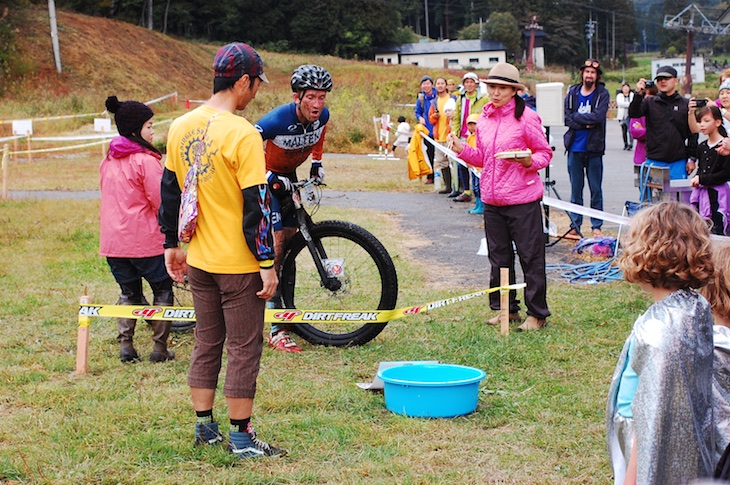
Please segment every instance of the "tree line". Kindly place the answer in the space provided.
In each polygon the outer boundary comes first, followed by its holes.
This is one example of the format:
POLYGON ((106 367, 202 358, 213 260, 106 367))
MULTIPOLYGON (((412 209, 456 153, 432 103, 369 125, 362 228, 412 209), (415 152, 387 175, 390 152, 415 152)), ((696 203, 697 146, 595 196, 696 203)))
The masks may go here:
MULTIPOLYGON (((546 61, 551 64, 575 66, 590 53, 615 67, 628 65, 628 54, 649 44, 662 50, 673 44, 680 53, 684 50, 681 33, 664 31, 662 24, 664 14, 677 14, 684 7, 683 0, 593 0, 589 3, 582 0, 289 0, 278 2, 267 0, 228 0, 221 2, 202 0, 55 0, 56 7, 94 16, 113 18, 179 37, 217 42, 244 41, 262 49, 280 52, 316 53, 355 59, 373 59, 375 51, 383 47, 418 41, 427 35, 431 39, 469 39, 482 38, 502 42, 507 48, 509 57, 521 61, 524 28, 535 19, 544 33, 546 61)), ((0 6, 21 7, 30 3, 45 4, 48 0, 0 0, 0 6)), ((717 7, 718 0, 704 0, 695 4, 717 7)), ((0 17, 0 36, 3 40, 3 19, 0 17)), ((4 53, 0 52, 0 71, 4 53)))

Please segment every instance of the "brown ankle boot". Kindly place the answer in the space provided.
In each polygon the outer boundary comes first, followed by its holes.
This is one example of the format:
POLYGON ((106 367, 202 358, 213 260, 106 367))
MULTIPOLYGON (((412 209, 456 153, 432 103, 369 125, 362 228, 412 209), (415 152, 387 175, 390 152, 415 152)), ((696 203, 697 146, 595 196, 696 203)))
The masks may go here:
POLYGON ((135 362, 139 360, 138 354, 133 345, 133 339, 136 322, 136 319, 118 318, 118 324, 119 334, 117 338, 120 344, 120 359, 122 363, 135 362))
MULTIPOLYGON (((487 321, 487 324, 492 325, 499 325, 500 323, 501 318, 501 314, 497 314, 497 315, 487 321)), ((519 313, 509 313, 509 321, 512 322, 519 321, 520 317, 519 313)))
MULTIPOLYGON (((162 362, 174 359, 174 352, 167 348, 167 343, 171 327, 171 321, 167 320, 154 320, 150 322, 153 332, 154 347, 152 352, 149 357, 150 362, 162 362)), ((172 291, 163 290, 154 295, 154 305, 169 306, 173 306, 173 298, 172 291)))

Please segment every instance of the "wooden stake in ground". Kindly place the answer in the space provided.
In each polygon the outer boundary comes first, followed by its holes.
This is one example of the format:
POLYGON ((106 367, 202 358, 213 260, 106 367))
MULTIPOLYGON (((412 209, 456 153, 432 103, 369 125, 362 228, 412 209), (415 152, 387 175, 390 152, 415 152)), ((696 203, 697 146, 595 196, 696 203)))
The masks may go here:
POLYGON ((8 159, 8 145, 7 143, 3 145, 2 162, 2 199, 7 201, 7 193, 8 159))
POLYGON ((27 132, 26 135, 27 144, 28 156, 28 163, 32 165, 32 159, 31 140, 31 136, 30 132, 27 132))
POLYGON ((505 288, 509 285, 509 268, 500 268, 500 287, 501 285, 500 294, 500 332, 502 336, 509 336, 509 290, 505 288))
MULTIPOLYGON (((86 374, 88 371, 88 355, 90 332, 90 323, 91 319, 89 316, 79 315, 79 322, 77 342, 76 374, 86 374)), ((80 305, 86 305, 91 303, 91 297, 89 296, 85 295, 80 297, 80 305)))

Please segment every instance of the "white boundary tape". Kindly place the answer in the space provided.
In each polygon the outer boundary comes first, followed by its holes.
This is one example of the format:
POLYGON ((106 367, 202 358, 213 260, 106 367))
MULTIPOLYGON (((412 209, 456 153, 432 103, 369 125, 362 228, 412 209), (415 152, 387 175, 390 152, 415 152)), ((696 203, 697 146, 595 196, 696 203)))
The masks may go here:
MULTIPOLYGON (((35 118, 29 120, 35 122, 76 118, 80 118, 108 115, 107 109, 103 111, 96 113, 65 115, 54 116, 35 118)), ((178 94, 177 91, 143 103, 147 105, 154 104, 169 98, 177 98, 178 94)), ((17 120, 0 120, 0 125, 5 124, 10 124, 17 120)))
MULTIPOLYGON (((551 207, 591 217, 600 219, 607 222, 612 222, 621 225, 630 225, 630 218, 609 213, 604 211, 600 211, 574 204, 558 199, 546 196, 542 198, 542 203, 551 207)), ((468 166, 463 160, 461 160, 455 152, 435 141, 426 135, 422 135, 437 147, 436 148, 463 165, 468 166)))

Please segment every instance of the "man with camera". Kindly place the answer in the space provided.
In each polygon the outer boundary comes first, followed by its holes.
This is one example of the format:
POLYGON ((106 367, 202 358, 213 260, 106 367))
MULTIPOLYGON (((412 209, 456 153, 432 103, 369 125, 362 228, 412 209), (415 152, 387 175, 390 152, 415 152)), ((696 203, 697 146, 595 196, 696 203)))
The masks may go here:
POLYGON ((694 169, 696 165, 692 157, 696 157, 697 147, 697 135, 691 132, 688 121, 689 102, 676 91, 678 82, 677 71, 671 66, 658 67, 654 82, 658 90, 658 95, 645 97, 650 82, 643 78, 636 83, 636 94, 629 107, 629 117, 634 118, 646 117, 646 163, 651 165, 670 168, 670 179, 685 179, 694 169))

